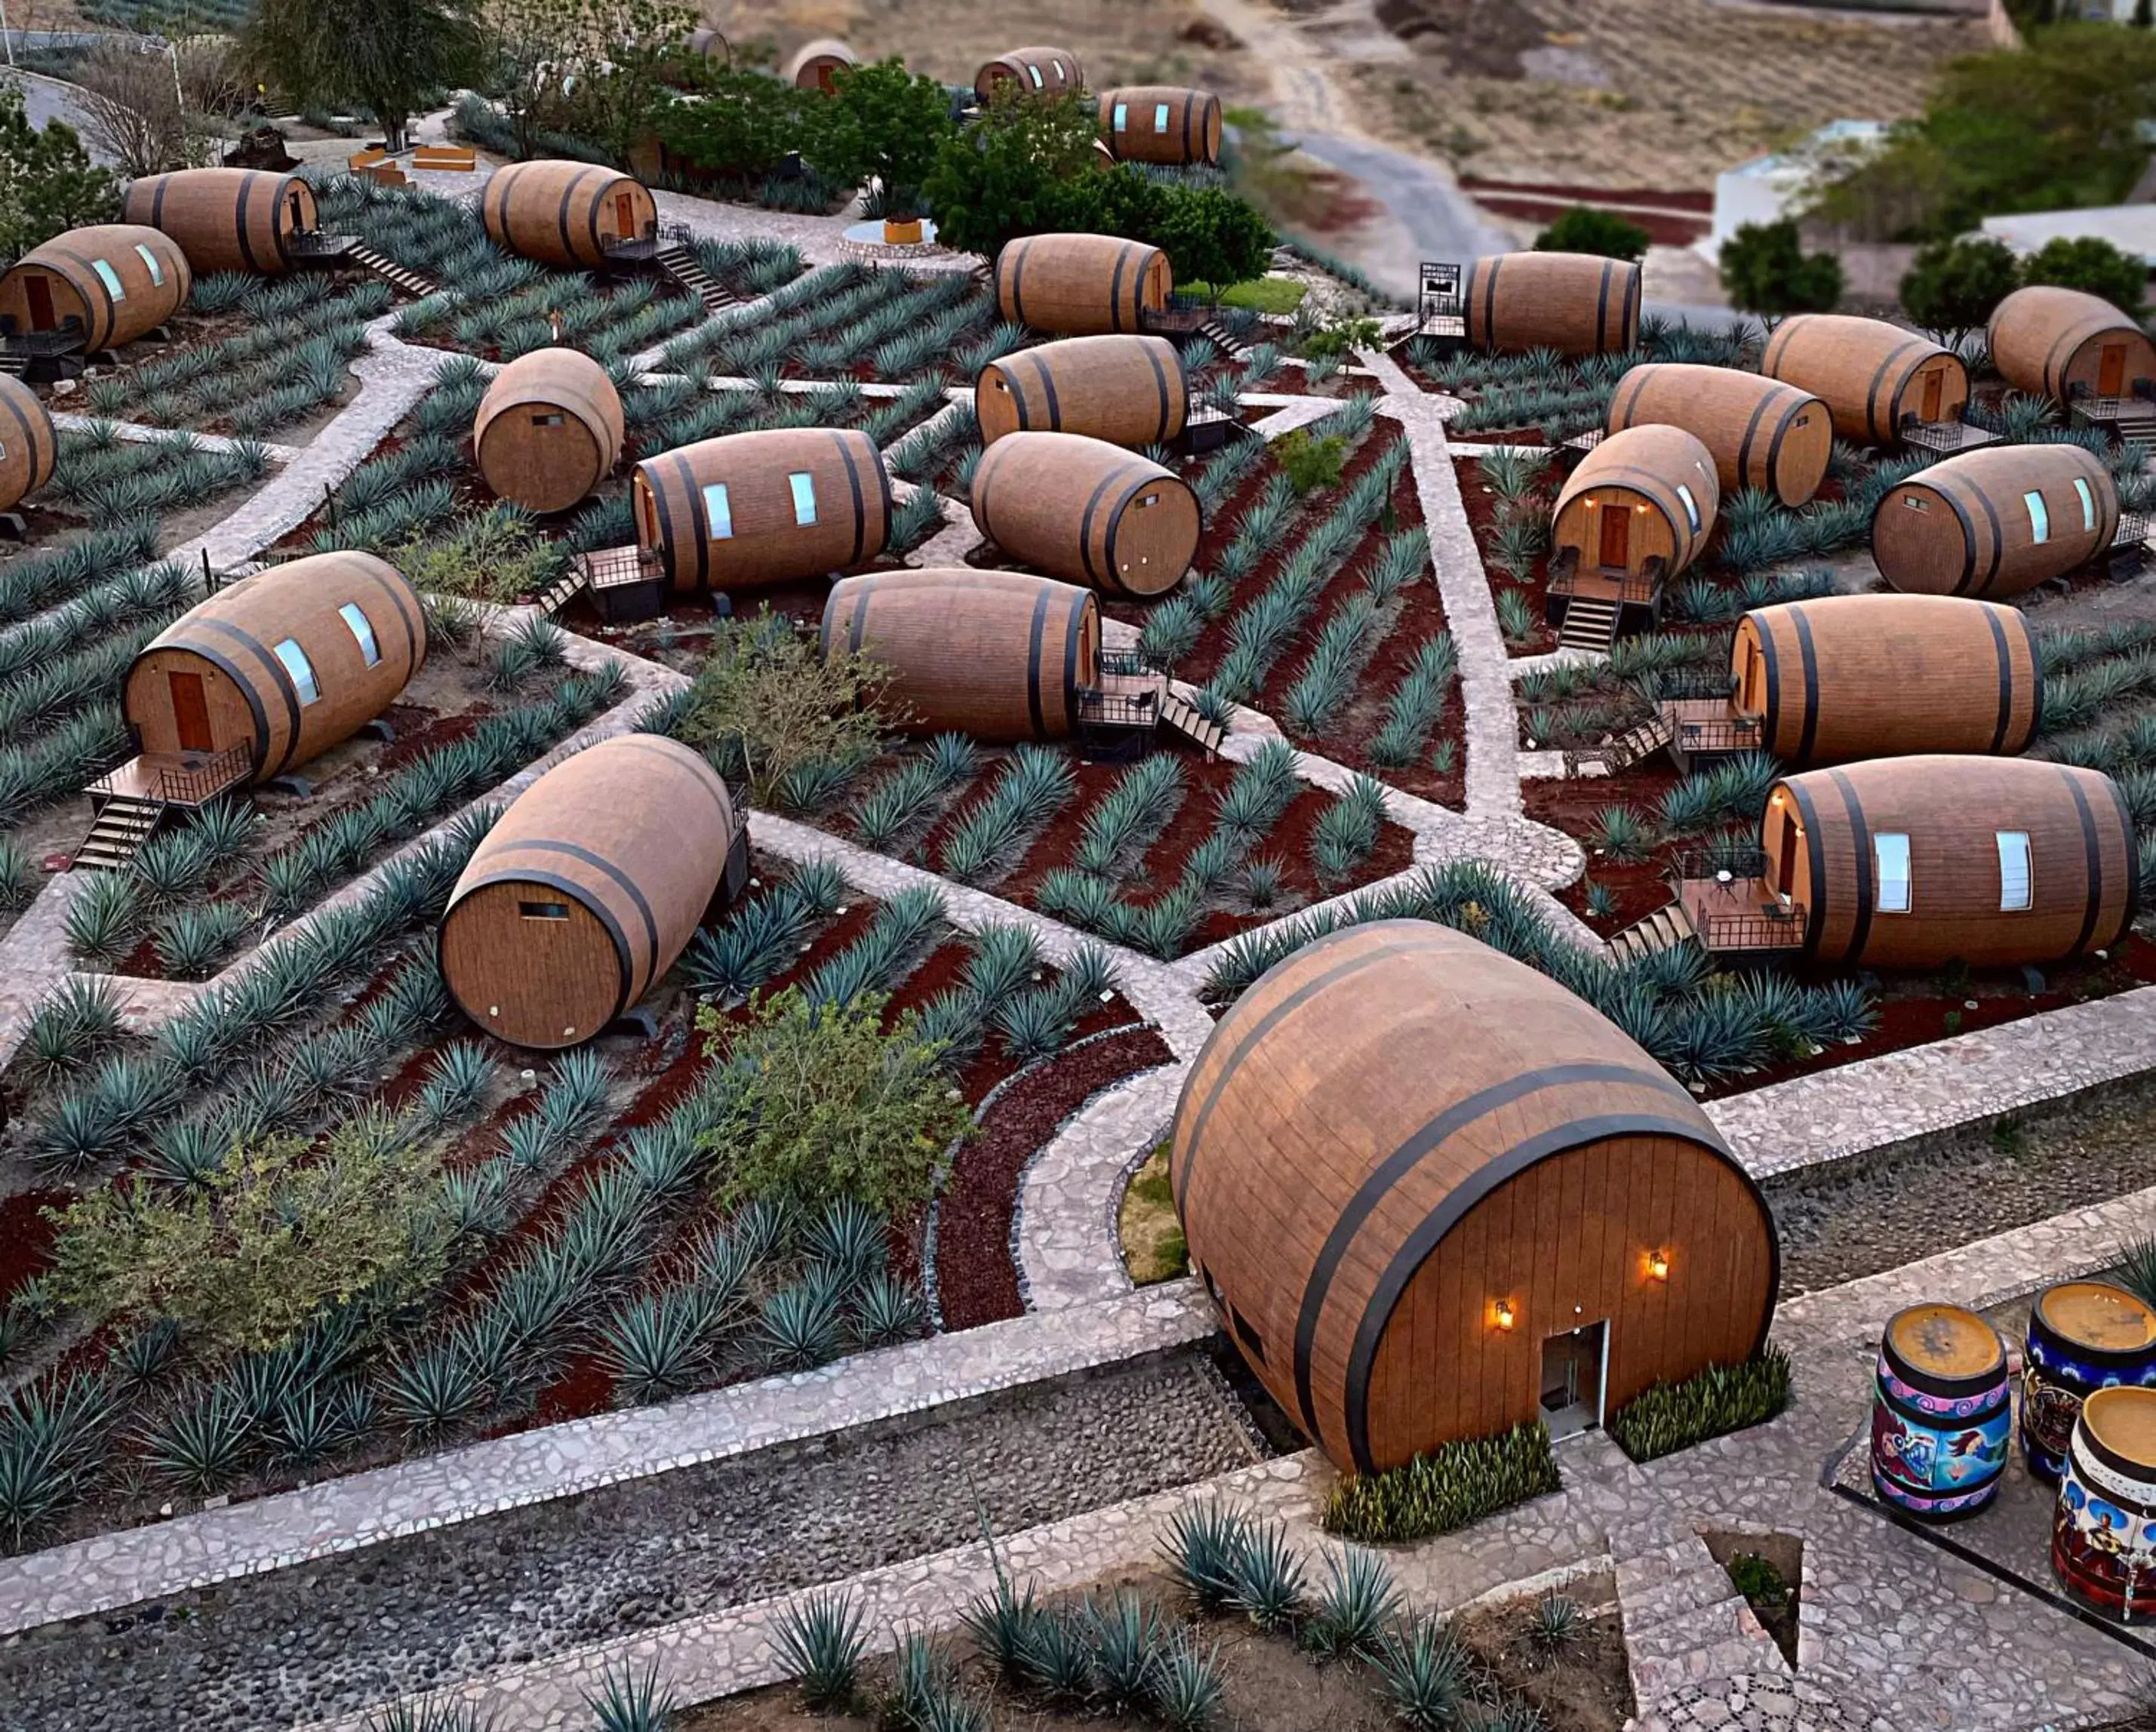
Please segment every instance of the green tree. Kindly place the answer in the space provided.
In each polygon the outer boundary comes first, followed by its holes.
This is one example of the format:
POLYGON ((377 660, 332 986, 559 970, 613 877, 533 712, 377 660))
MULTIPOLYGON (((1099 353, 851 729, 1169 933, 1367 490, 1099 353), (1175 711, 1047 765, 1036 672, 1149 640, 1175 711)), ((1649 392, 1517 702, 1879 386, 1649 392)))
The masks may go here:
POLYGON ((936 218, 942 244, 993 257, 1010 239, 1055 227, 1066 208, 1066 188, 1098 174, 1097 121, 1093 106, 1075 93, 1046 101, 1028 99, 1007 82, 998 87, 978 121, 943 140, 922 189, 936 218))
POLYGON ((711 653, 693 686, 691 708, 680 733, 684 741, 710 756, 731 781, 747 784, 757 804, 767 802, 793 771, 819 762, 859 763, 875 753, 885 721, 872 707, 883 672, 870 658, 835 645, 827 656, 785 617, 764 610, 749 620, 723 619, 714 635, 711 653))
POLYGON ((567 92, 562 130, 600 146, 616 162, 626 162, 636 141, 653 135, 659 115, 675 104, 675 87, 685 81, 693 84, 705 69, 719 69, 701 58, 685 55, 681 44, 699 18, 694 8, 665 0, 572 0, 585 9, 588 34, 583 64, 567 92))
POLYGON ((2049 285, 2076 289, 2096 296, 2138 317, 2140 314, 2148 273, 2143 260, 2124 252, 2098 237, 2059 238, 2051 240, 2027 260, 2023 272, 2024 281, 2032 285, 2049 285))
POLYGON ((1215 291, 1265 275, 1278 238, 1271 225, 1245 200, 1220 188, 1168 187, 1151 233, 1143 236, 1168 252, 1173 275, 1179 281, 1204 281, 1215 291))
POLYGON ((403 147, 407 121, 429 93, 459 85, 485 84, 489 72, 488 44, 476 0, 259 0, 247 32, 247 48, 259 74, 303 106, 357 102, 372 112, 393 150, 403 147))
POLYGON ((0 85, 0 261, 10 260, 69 228, 111 221, 118 206, 118 188, 112 173, 92 163, 74 131, 57 121, 38 130, 29 124, 20 90, 0 85))
POLYGON ((1985 326, 1999 302, 2020 285, 2021 266, 2010 249, 1995 239, 1972 234, 1922 247, 1898 286, 1902 307, 1913 321, 1954 346, 1967 331, 1985 326))
POLYGON ((830 97, 814 105, 804 157, 826 179, 840 187, 861 187, 874 177, 882 183, 884 214, 896 220, 918 216, 923 207, 923 185, 930 177, 942 146, 957 131, 947 90, 932 77, 908 73, 901 61, 895 59, 839 70, 830 97))
POLYGON ((783 80, 757 70, 722 69, 699 81, 698 99, 665 108, 655 116, 655 130, 669 150, 707 173, 737 179, 759 179, 801 144, 806 130, 805 107, 815 99, 783 80))
POLYGON ((1795 222, 1787 219, 1771 224, 1743 224, 1720 253, 1720 280, 1735 307, 1772 316, 1798 312, 1830 311, 1839 301, 1845 284, 1840 260, 1829 254, 1804 254, 1795 222))
POLYGON ((1568 209, 1537 235, 1533 244, 1534 250, 1584 254, 1631 261, 1642 259, 1651 240, 1644 229, 1613 213, 1585 206, 1576 206, 1568 209))
POLYGON ((2132 19, 2134 27, 2143 29, 2156 28, 2156 0, 2137 0, 2132 19))

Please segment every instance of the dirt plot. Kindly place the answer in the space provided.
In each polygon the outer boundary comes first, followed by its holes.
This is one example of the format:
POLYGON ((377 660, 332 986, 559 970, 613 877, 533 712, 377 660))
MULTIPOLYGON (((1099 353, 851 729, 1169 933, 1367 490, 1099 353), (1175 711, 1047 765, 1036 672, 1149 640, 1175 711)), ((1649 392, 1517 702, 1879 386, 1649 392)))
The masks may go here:
POLYGON ((1558 179, 1588 187, 1710 187, 1717 172, 1847 115, 1892 120, 1915 114, 1933 72, 1945 59, 1987 45, 1979 25, 1956 19, 1888 22, 1723 6, 1692 0, 1381 0, 1378 14, 1418 50, 1412 62, 1341 67, 1342 82, 1363 98, 1358 112, 1370 128, 1496 179, 1558 179))

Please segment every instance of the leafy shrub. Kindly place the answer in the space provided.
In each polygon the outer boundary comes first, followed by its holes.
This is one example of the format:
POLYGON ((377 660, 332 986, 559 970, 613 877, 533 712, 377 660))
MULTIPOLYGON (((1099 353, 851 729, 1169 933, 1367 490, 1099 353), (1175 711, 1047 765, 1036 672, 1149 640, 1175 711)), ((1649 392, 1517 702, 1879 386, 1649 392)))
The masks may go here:
POLYGON ((1461 1440, 1380 1473, 1342 1477, 1329 1493, 1322 1519, 1327 1530, 1369 1543, 1404 1543, 1445 1534, 1517 1503, 1560 1488, 1547 1428, 1537 1421, 1495 1437, 1461 1440))
POLYGON ((1608 1422, 1610 1436, 1636 1462, 1651 1461, 1712 1438, 1770 1421, 1785 1408, 1790 1394, 1790 1363, 1786 1354, 1771 1344, 1757 1356, 1736 1365, 1716 1365, 1677 1384, 1658 1383, 1617 1411, 1608 1422))
POLYGON ((1298 429, 1274 442, 1273 455, 1297 498, 1321 488, 1339 485, 1346 457, 1346 441, 1336 434, 1315 438, 1307 429, 1298 429))
POLYGON ((1535 238, 1533 250, 1584 254, 1635 262, 1643 257, 1650 241, 1648 231, 1611 212, 1587 206, 1573 206, 1565 210, 1535 238))
POLYGON ((814 763, 857 765, 874 753, 882 722, 869 702, 880 682, 880 670, 868 658, 839 650, 827 656, 819 653, 813 638, 767 609, 748 620, 721 619, 715 631, 711 651, 694 686, 694 703, 680 731, 685 743, 708 754, 731 781, 746 782, 757 803, 769 802, 789 775, 814 763))

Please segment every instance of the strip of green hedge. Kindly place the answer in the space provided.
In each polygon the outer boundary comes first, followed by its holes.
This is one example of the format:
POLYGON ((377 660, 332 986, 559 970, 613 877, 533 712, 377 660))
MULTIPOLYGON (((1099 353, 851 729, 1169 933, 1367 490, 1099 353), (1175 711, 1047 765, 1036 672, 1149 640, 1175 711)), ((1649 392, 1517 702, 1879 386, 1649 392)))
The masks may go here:
POLYGON ((1634 1462, 1646 1462, 1773 1419, 1786 1407, 1791 1390, 1790 1362, 1785 1352, 1770 1344, 1759 1355, 1736 1365, 1712 1365, 1698 1375, 1678 1383, 1657 1383, 1618 1411, 1608 1424, 1611 1436, 1634 1462))
POLYGON ((1365 1543, 1404 1543, 1443 1534, 1517 1503, 1561 1488, 1547 1427, 1539 1421, 1496 1436, 1457 1442, 1377 1474, 1342 1477, 1328 1497, 1322 1516, 1327 1530, 1365 1543))

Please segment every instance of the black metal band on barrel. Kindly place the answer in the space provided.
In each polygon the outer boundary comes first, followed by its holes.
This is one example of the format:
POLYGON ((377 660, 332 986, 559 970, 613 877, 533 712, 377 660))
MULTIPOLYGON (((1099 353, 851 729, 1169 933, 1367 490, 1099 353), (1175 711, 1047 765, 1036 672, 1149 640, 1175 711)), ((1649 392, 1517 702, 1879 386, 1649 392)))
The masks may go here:
MULTIPOLYGON (((695 532, 691 537, 695 547, 696 563, 695 585, 701 588, 708 584, 711 568, 711 545, 713 532, 696 475, 686 456, 676 452, 671 460, 685 492, 685 503, 695 532)), ((655 489, 663 527, 666 518, 663 491, 655 489)))
MULTIPOLYGON (((1170 405, 1169 389, 1165 372, 1154 343, 1149 341, 1142 343, 1142 348, 1154 375, 1159 400, 1159 412, 1154 439, 1154 443, 1164 443, 1169 435, 1170 405)), ((1177 357, 1178 373, 1182 371, 1179 353, 1177 357)), ((1187 393, 1187 379, 1183 388, 1187 393)), ((1171 347, 1171 354, 1178 353, 1171 347)))
MULTIPOLYGON (((635 909, 644 928, 646 942, 645 968, 655 968, 660 948, 659 929, 652 908, 641 889, 620 866, 578 844, 550 839, 518 838, 504 844, 501 851, 506 856, 513 856, 519 851, 562 854, 599 872, 623 892, 635 909)), ((525 875, 506 866, 500 876, 511 877, 525 875)))
POLYGON ((1041 690, 1040 666, 1050 591, 1043 584, 1036 594, 1029 624, 1027 665, 1027 691, 1029 712, 1034 739, 1046 738, 1041 690))
POLYGON ((0 409, 4 409, 18 430, 19 440, 11 448, 23 450, 24 460, 24 491, 25 494, 42 484, 38 459, 41 445, 46 459, 45 475, 49 477, 54 450, 50 434, 41 442, 13 390, 0 389, 0 409))
POLYGON ((1826 773, 1841 797, 1851 830, 1855 866, 1854 887, 1855 906, 1850 940, 1842 959, 1845 964, 1854 964, 1861 959, 1867 944, 1876 902, 1877 872, 1871 835, 1860 797, 1845 773, 1835 768, 1826 773))
POLYGON ((2014 694, 2010 650, 1999 609, 1988 604, 1984 606, 1994 645, 1997 672, 1998 711, 1996 723, 1989 749, 1991 754, 1997 755, 2002 752, 2011 722, 2014 694))
POLYGON ((1740 486, 1751 485, 1750 461, 1752 449, 1759 426, 1773 399, 1771 391, 1763 390, 1750 414, 1738 447, 1735 465, 1740 486))
POLYGON ((1594 330, 1598 352, 1609 347, 1606 333, 1607 306, 1612 275, 1614 266, 1613 261, 1604 260, 1602 265, 1597 295, 1594 330))
POLYGON ((1804 717, 1796 753, 1797 762, 1808 764, 1814 753, 1820 711, 1819 676, 1814 639, 1803 604, 1797 604, 1789 610, 1798 645, 1804 702, 1804 717))
POLYGON ((1979 487, 1974 490, 1979 504, 1984 511, 1991 532, 1992 544, 1991 559, 1983 583, 1984 593, 1989 594, 1994 586, 2003 563, 2004 554, 2003 531, 1995 506, 1986 491, 1979 487))
POLYGON ((1779 495, 1779 462, 1787 435, 1809 409, 1813 399, 1802 396, 1784 411, 1770 438, 1765 464, 1765 480, 1770 490, 1779 495))
POLYGON ((859 565, 865 556, 866 535, 865 503, 860 475, 855 459, 853 444, 846 430, 833 429, 830 434, 849 483, 854 521, 854 545, 848 565, 859 565))
POLYGON ((2104 891, 2102 853, 2094 817, 2079 775, 2071 768, 2061 765, 2059 772, 2065 781, 2076 813, 2086 857, 2086 902, 2080 928, 2071 948, 2066 953, 2066 959, 2077 959, 2087 951, 2099 916, 2104 891))
POLYGON ((1074 595, 1065 622, 1063 678, 1064 723, 1066 728, 1075 725, 1078 715, 1078 660, 1086 614, 1093 603, 1090 592, 1074 595))
POLYGON ((1885 429, 1881 429, 1878 419, 1877 398, 1880 388, 1892 364, 1914 350, 1931 347, 1926 339, 1912 337, 1893 346, 1881 360, 1866 389, 1866 412, 1867 425, 1879 440, 1890 440, 1897 435, 1901 399, 1910 376, 1907 372, 1897 381, 1890 405, 1890 419, 1885 429))
POLYGON ((1082 511, 1079 543, 1083 568, 1089 580, 1095 583, 1116 587, 1112 568, 1105 576, 1096 567, 1092 551, 1094 521, 1101 501, 1120 476, 1122 468, 1118 465, 1110 469, 1095 486, 1082 511))
POLYGON ((1110 303, 1113 329, 1119 333, 1125 330, 1122 302, 1122 284, 1129 260, 1128 248, 1118 248, 1110 288, 1110 303))
POLYGON ((237 189, 234 218, 237 242, 244 268, 250 272, 259 272, 260 268, 249 230, 249 218, 253 186, 259 176, 260 171, 244 171, 237 189))

